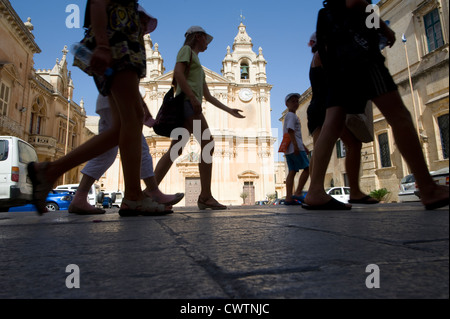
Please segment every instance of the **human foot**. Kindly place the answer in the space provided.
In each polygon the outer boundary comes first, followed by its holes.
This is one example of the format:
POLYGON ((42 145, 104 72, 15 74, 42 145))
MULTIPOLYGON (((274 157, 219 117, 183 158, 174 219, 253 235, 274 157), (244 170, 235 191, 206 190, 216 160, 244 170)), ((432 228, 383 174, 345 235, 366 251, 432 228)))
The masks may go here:
POLYGON ((151 191, 146 189, 144 192, 145 195, 155 201, 159 203, 167 206, 171 206, 176 204, 181 201, 184 197, 184 193, 178 193, 171 195, 165 194, 158 190, 155 190, 151 191))
POLYGON ((28 175, 32 183, 33 187, 32 202, 35 206, 39 215, 41 215, 47 212, 46 205, 46 200, 48 193, 52 190, 53 186, 53 182, 50 182, 46 176, 50 163, 46 162, 40 163, 32 162, 27 165, 28 171, 28 175))
POLYGON ((448 206, 450 201, 449 196, 449 187, 441 185, 434 185, 433 189, 427 190, 420 190, 421 200, 423 204, 427 210, 434 210, 443 207, 448 206))
POLYGON ((123 199, 119 212, 120 216, 124 217, 139 216, 158 216, 165 215, 173 213, 173 210, 167 209, 165 205, 160 204, 152 200, 152 199, 148 197, 143 200, 134 201, 126 199, 123 199))
POLYGON ((94 207, 88 203, 87 202, 83 203, 80 203, 72 201, 68 209, 68 212, 71 213, 79 215, 93 215, 104 214, 107 212, 103 209, 94 207))
POLYGON ((322 193, 314 193, 311 191, 309 191, 304 199, 303 204, 311 209, 314 209, 314 207, 321 208, 335 206, 334 210, 338 210, 338 206, 336 202, 340 203, 341 209, 344 210, 348 209, 348 210, 352 208, 352 205, 348 204, 345 204, 336 200, 332 197, 324 192, 322 193))

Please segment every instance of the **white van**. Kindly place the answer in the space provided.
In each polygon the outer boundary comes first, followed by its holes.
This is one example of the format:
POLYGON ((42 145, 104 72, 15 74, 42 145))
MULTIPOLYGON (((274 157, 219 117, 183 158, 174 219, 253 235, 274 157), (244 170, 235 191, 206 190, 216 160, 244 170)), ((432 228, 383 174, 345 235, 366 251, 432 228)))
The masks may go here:
POLYGON ((27 172, 27 165, 31 162, 37 162, 38 158, 35 149, 30 144, 19 138, 11 136, 0 136, 0 212, 7 212, 10 207, 21 206, 30 203, 32 196, 32 184, 27 172))
MULTIPOLYGON (((100 186, 96 184, 93 184, 90 189, 88 195, 88 202, 92 205, 96 207, 102 207, 104 194, 100 190, 100 186)), ((65 185, 61 185, 56 187, 55 190, 66 190, 72 192, 76 192, 79 186, 79 184, 67 184, 65 185)))

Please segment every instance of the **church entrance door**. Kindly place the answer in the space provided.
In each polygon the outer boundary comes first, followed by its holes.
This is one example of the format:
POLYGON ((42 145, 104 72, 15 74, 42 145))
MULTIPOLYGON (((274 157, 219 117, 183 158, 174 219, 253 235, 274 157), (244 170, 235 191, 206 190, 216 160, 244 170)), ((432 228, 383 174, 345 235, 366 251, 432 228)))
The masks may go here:
POLYGON ((185 183, 185 206, 188 207, 197 206, 198 197, 199 197, 201 190, 200 178, 186 178, 185 183))

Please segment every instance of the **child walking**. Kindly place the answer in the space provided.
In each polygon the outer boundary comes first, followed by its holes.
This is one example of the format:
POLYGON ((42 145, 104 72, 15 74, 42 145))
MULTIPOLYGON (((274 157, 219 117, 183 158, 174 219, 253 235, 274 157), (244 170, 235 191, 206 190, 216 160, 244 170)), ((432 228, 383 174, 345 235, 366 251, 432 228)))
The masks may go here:
POLYGON ((309 152, 302 140, 301 125, 300 121, 296 114, 296 112, 299 107, 299 102, 300 94, 296 93, 291 93, 286 96, 285 103, 288 108, 289 112, 286 114, 283 126, 283 135, 288 134, 291 142, 287 148, 285 154, 289 172, 286 181, 286 194, 285 205, 302 205, 299 201, 303 201, 304 197, 302 194, 303 188, 309 176, 309 160, 307 154, 309 152), (297 188, 294 194, 293 193, 295 175, 301 170, 303 170, 302 174, 300 175, 297 188))

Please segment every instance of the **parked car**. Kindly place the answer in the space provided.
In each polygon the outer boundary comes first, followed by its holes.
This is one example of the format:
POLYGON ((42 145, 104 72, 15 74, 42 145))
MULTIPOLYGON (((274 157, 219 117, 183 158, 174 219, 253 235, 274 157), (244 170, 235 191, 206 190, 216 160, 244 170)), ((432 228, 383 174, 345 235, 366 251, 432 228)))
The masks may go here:
POLYGON ((103 199, 103 203, 102 204, 103 208, 112 208, 113 206, 113 202, 112 198, 106 195, 106 192, 105 195, 103 199))
POLYGON ((348 187, 332 187, 326 189, 326 193, 330 195, 337 200, 344 203, 348 203, 348 202, 350 198, 350 188, 348 187))
POLYGON ((416 187, 415 178, 413 174, 410 174, 404 177, 403 177, 400 183, 398 197, 400 202, 406 202, 419 201, 420 199, 419 197, 415 195, 416 187))
POLYGON ((449 186, 449 167, 447 167, 433 172, 431 172, 431 175, 436 183, 440 185, 444 185, 449 186))
MULTIPOLYGON (((90 189, 88 195, 88 202, 92 205, 96 207, 102 207, 103 205, 103 200, 104 194, 100 190, 100 186, 96 184, 93 184, 90 189)), ((64 190, 69 191, 76 192, 79 186, 79 184, 67 184, 65 185, 60 185, 56 187, 56 190, 64 190)))
POLYGON ((285 199, 276 199, 273 203, 272 205, 284 205, 285 201, 285 199))
POLYGON ((28 177, 27 166, 30 162, 37 162, 38 158, 35 149, 30 144, 19 138, 11 136, 0 136, 0 212, 6 212, 12 207, 24 205, 31 202, 32 196, 32 184, 30 178, 28 177))
POLYGON ((263 201, 259 201, 255 202, 255 205, 266 205, 270 202, 267 200, 261 200, 263 201))
POLYGON ((120 206, 122 202, 123 196, 124 198, 124 193, 121 191, 115 191, 117 192, 113 192, 115 193, 115 197, 113 201, 113 206, 116 207, 120 208, 120 206))
MULTIPOLYGON (((70 204, 73 199, 73 193, 69 192, 62 192, 59 190, 52 190, 47 196, 46 201, 46 205, 47 211, 67 210, 70 204)), ((26 205, 13 207, 9 209, 9 212, 30 211, 34 211, 37 209, 31 203, 26 205)))

